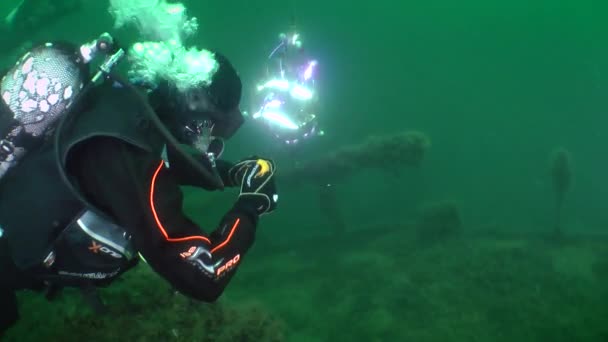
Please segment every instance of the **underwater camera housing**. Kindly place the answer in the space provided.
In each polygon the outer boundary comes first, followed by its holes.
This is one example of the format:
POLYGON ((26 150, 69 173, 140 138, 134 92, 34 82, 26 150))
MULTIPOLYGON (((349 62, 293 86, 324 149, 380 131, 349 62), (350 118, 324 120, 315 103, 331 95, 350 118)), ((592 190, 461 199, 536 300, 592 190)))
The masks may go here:
POLYGON ((61 120, 75 104, 86 86, 91 81, 87 64, 101 53, 112 50, 113 38, 105 32, 98 39, 78 47, 68 43, 45 43, 35 46, 22 56, 0 81, 0 131, 0 179, 26 155, 29 151, 38 147, 48 140, 61 120))

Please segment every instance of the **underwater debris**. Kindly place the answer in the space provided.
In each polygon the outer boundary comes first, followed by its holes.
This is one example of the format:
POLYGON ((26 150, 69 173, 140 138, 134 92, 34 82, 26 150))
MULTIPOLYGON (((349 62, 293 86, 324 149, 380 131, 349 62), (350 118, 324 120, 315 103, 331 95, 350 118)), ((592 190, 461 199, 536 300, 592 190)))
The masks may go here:
POLYGON ((282 177, 294 182, 289 183, 311 182, 321 185, 338 181, 350 176, 364 169, 377 169, 391 172, 406 167, 416 167, 420 165, 427 150, 430 146, 430 140, 424 133, 412 131, 391 135, 370 137, 361 144, 345 146, 317 159, 308 161, 282 173, 282 177))
POLYGON ((457 205, 451 202, 437 202, 439 203, 428 204, 422 208, 419 220, 417 226, 417 234, 420 239, 425 241, 434 242, 459 235, 461 232, 462 225, 460 213, 457 205))
POLYGON ((561 216, 565 193, 569 190, 571 184, 572 174, 571 155, 565 148, 558 148, 553 152, 551 164, 551 170, 553 182, 553 187, 555 195, 555 222, 554 233, 555 237, 559 237, 562 235, 561 216))

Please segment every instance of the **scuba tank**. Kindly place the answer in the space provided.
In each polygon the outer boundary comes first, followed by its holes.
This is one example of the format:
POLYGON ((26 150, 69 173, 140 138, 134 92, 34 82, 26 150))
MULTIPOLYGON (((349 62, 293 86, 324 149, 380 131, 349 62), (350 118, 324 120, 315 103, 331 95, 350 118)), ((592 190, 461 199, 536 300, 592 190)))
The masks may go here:
POLYGON ((111 35, 105 33, 97 39, 78 48, 68 43, 46 43, 35 46, 28 52, 24 54, 0 81, 0 161, 0 180, 29 152, 37 148, 50 138, 61 120, 65 118, 70 110, 86 90, 91 82, 89 78, 88 64, 98 55, 110 51, 113 44, 111 35))

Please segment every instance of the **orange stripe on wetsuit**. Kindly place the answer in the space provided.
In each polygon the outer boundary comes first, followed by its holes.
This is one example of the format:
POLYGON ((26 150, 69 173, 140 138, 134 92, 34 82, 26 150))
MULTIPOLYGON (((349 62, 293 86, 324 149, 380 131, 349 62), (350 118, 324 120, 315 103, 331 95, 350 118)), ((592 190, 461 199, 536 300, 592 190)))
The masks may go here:
MULTIPOLYGON (((159 165, 155 171, 152 179, 150 191, 150 205, 154 218, 156 222, 157 226, 167 241, 172 242, 178 242, 196 240, 201 240, 211 245, 211 241, 207 238, 202 236, 192 236, 180 238, 170 238, 167 233, 158 216, 155 206, 154 202, 154 198, 155 186, 158 175, 162 169, 164 165, 164 161, 161 161, 159 165)), ((240 221, 241 220, 237 218, 227 238, 221 243, 210 251, 213 253, 226 245, 231 239, 240 221)))

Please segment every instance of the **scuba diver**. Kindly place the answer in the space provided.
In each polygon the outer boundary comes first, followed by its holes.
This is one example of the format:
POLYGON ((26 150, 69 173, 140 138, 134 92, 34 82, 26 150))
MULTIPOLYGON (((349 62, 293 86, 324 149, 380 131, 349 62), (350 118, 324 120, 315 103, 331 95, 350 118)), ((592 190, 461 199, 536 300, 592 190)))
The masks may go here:
MULTIPOLYGON (((213 302, 221 295, 253 243, 260 216, 275 211, 278 199, 274 178, 275 164, 271 160, 253 157, 234 163, 221 159, 225 140, 230 139, 244 122, 239 107, 242 88, 240 77, 228 59, 220 53, 188 47, 172 40, 137 43, 129 50, 130 68, 128 81, 111 69, 125 53, 107 33, 96 40, 80 46, 59 42, 41 44, 29 51, 2 77, 0 85, 0 196, 0 335, 18 320, 18 307, 15 292, 24 289, 46 291, 48 299, 65 286, 87 289, 107 286, 142 259, 182 294, 201 301, 213 302), (231 187, 240 189, 237 199, 213 231, 207 234, 183 212, 181 185, 196 186, 210 191, 231 187), (98 55, 105 58, 98 71, 92 78, 88 68, 98 55)), ((170 19, 184 24, 184 8, 162 2, 155 14, 166 23, 170 19)), ((117 18, 131 10, 135 2, 114 0, 112 7, 117 18)), ((180 30, 189 25, 178 25, 180 30)))

